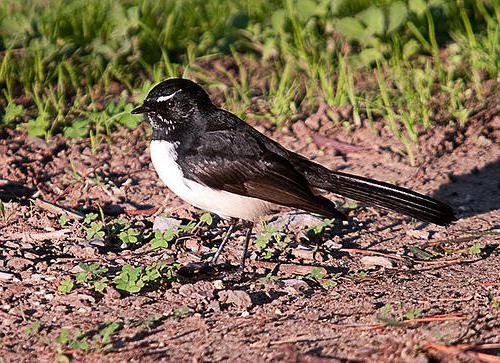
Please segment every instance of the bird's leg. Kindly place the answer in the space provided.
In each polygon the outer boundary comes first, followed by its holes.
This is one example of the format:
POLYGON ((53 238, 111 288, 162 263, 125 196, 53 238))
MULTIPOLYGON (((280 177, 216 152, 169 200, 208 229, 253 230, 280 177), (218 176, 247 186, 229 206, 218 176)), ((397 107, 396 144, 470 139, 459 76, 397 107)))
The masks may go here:
POLYGON ((220 245, 213 258, 212 259, 211 264, 215 265, 227 242, 237 222, 236 218, 235 220, 231 220, 229 227, 220 245))
POLYGON ((244 244, 243 253, 241 258, 240 267, 240 271, 243 272, 245 267, 246 256, 248 251, 249 244, 251 237, 252 232, 254 225, 254 223, 253 222, 249 222, 245 240, 244 244))

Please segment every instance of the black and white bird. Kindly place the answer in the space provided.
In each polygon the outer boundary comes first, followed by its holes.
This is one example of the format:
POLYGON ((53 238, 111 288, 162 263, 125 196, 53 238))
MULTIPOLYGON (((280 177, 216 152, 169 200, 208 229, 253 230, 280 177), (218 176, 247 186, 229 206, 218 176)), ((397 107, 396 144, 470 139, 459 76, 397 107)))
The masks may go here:
MULTIPOLYGON (((333 171, 285 148, 262 134, 233 114, 217 107, 212 103, 207 93, 196 83, 184 78, 173 78, 161 82, 150 91, 142 106, 133 110, 132 114, 144 114, 153 130, 150 148, 152 163, 161 180, 178 196, 195 207, 209 211, 227 219, 247 221, 248 226, 241 265, 243 269, 253 223, 270 212, 277 206, 291 207, 331 218, 345 218, 344 214, 336 210, 335 204, 321 195, 320 192, 332 192, 368 205, 384 208, 427 222, 443 225, 447 225, 456 219, 450 206, 427 196, 383 182, 359 176, 333 171)), ((233 222, 213 259, 214 264, 234 227, 233 222)))

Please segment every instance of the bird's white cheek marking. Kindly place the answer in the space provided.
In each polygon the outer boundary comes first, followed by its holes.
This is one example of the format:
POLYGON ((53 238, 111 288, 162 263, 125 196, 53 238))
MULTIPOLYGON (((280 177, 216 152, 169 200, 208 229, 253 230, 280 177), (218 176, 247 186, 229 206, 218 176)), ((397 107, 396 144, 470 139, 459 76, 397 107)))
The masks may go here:
POLYGON ((271 209, 272 205, 259 199, 247 197, 232 193, 213 189, 189 179, 184 178, 182 171, 177 163, 177 154, 176 149, 179 143, 174 143, 158 140, 153 140, 150 146, 153 165, 159 177, 168 187, 173 192, 183 200, 199 208, 210 211, 224 218, 232 217, 250 220, 256 220, 260 216, 267 213, 271 209))

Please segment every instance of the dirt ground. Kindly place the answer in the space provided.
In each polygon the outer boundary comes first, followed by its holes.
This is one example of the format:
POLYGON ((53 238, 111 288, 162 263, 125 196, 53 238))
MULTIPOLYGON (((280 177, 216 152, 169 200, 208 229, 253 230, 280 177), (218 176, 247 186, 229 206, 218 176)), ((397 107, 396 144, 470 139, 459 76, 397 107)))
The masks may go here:
MULTIPOLYGON (((319 117, 296 121, 290 128, 272 131, 269 125, 259 124, 255 126, 286 146, 332 168, 394 182, 434 196, 453 205, 460 219, 447 228, 419 223, 393 213, 362 207, 350 211, 350 223, 336 227, 325 237, 334 248, 315 251, 297 232, 288 232, 292 242, 282 254, 266 260, 257 257, 255 246, 243 278, 229 266, 237 264, 242 244, 233 240, 222 258, 221 267, 180 277, 179 282, 168 283, 134 294, 125 294, 108 285, 102 294, 80 286, 67 295, 58 292, 59 281, 74 274, 79 262, 95 262, 110 268, 126 263, 141 264, 174 259, 186 265, 206 259, 216 250, 225 227, 223 221, 169 251, 152 251, 147 244, 134 250, 99 247, 87 241, 80 223, 73 223, 62 232, 56 211, 49 211, 37 201, 43 200, 83 211, 95 210, 99 204, 108 216, 124 217, 150 229, 155 216, 129 211, 159 208, 159 212, 187 218, 195 214, 162 185, 152 169, 148 149, 148 130, 146 124, 133 131, 122 130, 92 150, 88 141, 68 141, 56 136, 50 143, 16 132, 4 131, 0 141, 0 192, 5 208, 0 224, 0 361, 48 361, 73 359, 77 361, 294 361, 298 362, 351 361, 431 362, 436 361, 498 361, 500 353, 500 147, 500 103, 498 98, 472 116, 462 130, 451 126, 437 127, 422 136, 416 150, 418 166, 410 166, 401 153, 402 148, 386 130, 364 126, 355 131, 333 128, 319 117), (111 335, 109 344, 95 344, 89 351, 64 346, 57 338, 63 328, 86 333, 90 341, 95 341, 104 323, 115 320, 122 327, 111 335), (414 248, 437 253, 430 260, 419 256, 414 248), (324 268, 328 276, 312 277, 313 266, 324 268), (368 257, 380 257, 374 268, 368 257), (39 321, 37 332, 27 330, 39 321)), ((233 239, 244 237, 241 229, 233 239)))

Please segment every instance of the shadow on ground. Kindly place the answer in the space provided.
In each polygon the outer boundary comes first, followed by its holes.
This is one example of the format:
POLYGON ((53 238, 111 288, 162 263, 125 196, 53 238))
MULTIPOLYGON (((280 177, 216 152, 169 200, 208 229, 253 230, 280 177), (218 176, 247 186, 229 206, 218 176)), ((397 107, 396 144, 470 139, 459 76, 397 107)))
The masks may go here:
POLYGON ((481 169, 475 168, 469 173, 461 175, 455 175, 451 177, 450 183, 441 186, 434 195, 437 199, 445 201, 449 203, 458 210, 458 214, 460 218, 472 217, 477 215, 495 210, 500 209, 500 159, 488 164, 481 169))

